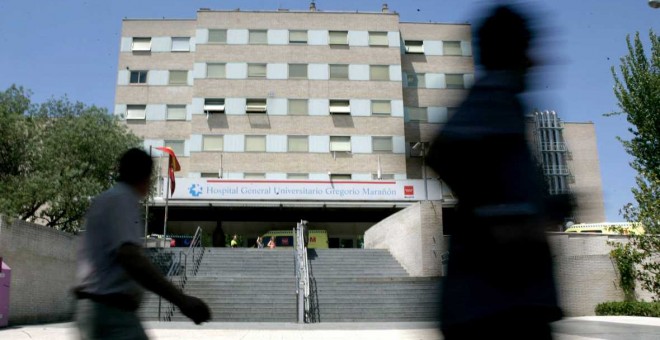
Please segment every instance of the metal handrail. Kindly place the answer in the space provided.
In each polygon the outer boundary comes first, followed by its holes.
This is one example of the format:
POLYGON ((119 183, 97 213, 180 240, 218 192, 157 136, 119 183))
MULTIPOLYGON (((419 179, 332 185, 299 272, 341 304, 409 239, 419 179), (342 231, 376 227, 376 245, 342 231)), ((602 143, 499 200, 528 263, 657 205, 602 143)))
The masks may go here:
POLYGON ((297 225, 296 232, 295 263, 296 269, 296 278, 297 284, 296 291, 298 298, 298 323, 304 323, 310 310, 310 299, 309 301, 310 289, 309 266, 307 252, 307 248, 305 245, 305 235, 306 221, 302 221, 297 225))

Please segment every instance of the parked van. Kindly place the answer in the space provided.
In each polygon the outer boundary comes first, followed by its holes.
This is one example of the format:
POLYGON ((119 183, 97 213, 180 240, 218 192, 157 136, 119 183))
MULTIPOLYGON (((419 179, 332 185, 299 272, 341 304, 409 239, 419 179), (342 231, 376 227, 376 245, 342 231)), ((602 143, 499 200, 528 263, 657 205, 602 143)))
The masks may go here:
POLYGON ((641 223, 622 222, 616 223, 610 223, 606 222, 604 223, 575 224, 566 229, 566 233, 597 233, 613 235, 619 235, 644 234, 644 229, 641 223))
MULTIPOLYGON (((276 244, 276 248, 292 248, 294 245, 294 235, 293 230, 273 230, 263 235, 263 241, 265 246, 270 241, 271 237, 275 237, 276 244)), ((326 230, 309 230, 308 237, 308 248, 313 249, 324 249, 328 248, 328 238, 326 230)))

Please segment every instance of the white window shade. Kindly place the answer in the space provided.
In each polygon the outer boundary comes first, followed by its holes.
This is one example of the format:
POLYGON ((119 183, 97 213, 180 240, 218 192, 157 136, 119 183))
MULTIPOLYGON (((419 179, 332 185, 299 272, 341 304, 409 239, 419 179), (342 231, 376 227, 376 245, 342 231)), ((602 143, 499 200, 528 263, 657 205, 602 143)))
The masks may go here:
POLYGON ((289 31, 289 43, 294 44, 306 44, 308 39, 308 36, 307 31, 301 30, 291 30, 293 31, 289 31))
POLYGON ((247 99, 246 104, 246 113, 258 113, 263 114, 267 112, 267 103, 266 99, 247 99))
POLYGON ((308 152, 309 148, 308 147, 308 137, 306 136, 289 136, 288 139, 288 152, 308 152))
POLYGON ((132 51, 150 51, 151 49, 151 38, 133 38, 132 47, 132 51))
POLYGON ((308 101, 304 99, 289 99, 288 104, 288 114, 291 115, 308 115, 308 101))
POLYGON ((349 79, 349 66, 347 65, 329 65, 330 80, 331 79, 349 79))
POLYGON ((329 105, 329 110, 330 114, 350 114, 350 102, 347 100, 330 100, 329 105))
POLYGON ((126 119, 133 120, 146 119, 146 105, 127 105, 126 118, 126 119))
POLYGON ((207 64, 207 78, 226 78, 226 65, 224 64, 207 64))
POLYGON ((172 85, 187 85, 187 81, 188 71, 184 70, 171 70, 169 73, 169 84, 172 85))
POLYGON ((245 139, 245 151, 250 152, 265 152, 266 150, 266 136, 246 136, 245 139))
POLYGON ((388 32, 369 32, 369 45, 372 46, 389 46, 388 36, 388 32))
POLYGON ((223 136, 210 136, 206 135, 208 136, 203 136, 203 151, 223 151, 223 136))
POLYGON ((173 37, 172 40, 172 46, 171 50, 174 52, 186 52, 190 51, 190 37, 173 37))
POLYGON ((343 152, 350 152, 351 150, 351 140, 350 136, 331 136, 330 139, 330 151, 343 152))
POLYGON ((348 45, 348 32, 346 31, 329 31, 329 44, 332 45, 348 45))
POLYGON ((250 30, 249 33, 249 44, 267 44, 267 31, 265 30, 250 30))
POLYGON ((204 112, 207 113, 224 113, 225 111, 225 101, 224 99, 214 98, 206 98, 204 104, 204 112))
POLYGON ((460 41, 444 41, 443 44, 443 55, 448 56, 462 56, 462 50, 460 41))
POLYGON ((391 115, 391 102, 389 101, 372 101, 371 103, 371 107, 372 115, 391 115))
POLYGON ((390 80, 389 73, 389 66, 387 65, 371 65, 370 68, 370 80, 373 80, 386 81, 390 80))
POLYGON ((248 64, 248 77, 259 78, 265 78, 267 73, 267 68, 266 64, 248 64))
POLYGON ((428 120, 427 108, 423 107, 422 108, 416 107, 409 107, 408 110, 408 116, 410 121, 423 122, 429 121, 428 120))
POLYGON ((187 114, 185 105, 168 105, 167 108, 167 120, 186 120, 187 114))
POLYGON ((178 157, 180 157, 184 155, 184 151, 185 141, 179 140, 165 140, 164 142, 164 146, 167 147, 171 148, 178 157))
POLYGON ((383 153, 388 152, 392 152, 393 145, 392 142, 392 138, 390 137, 373 137, 372 140, 372 148, 374 152, 381 152, 383 153))
POLYGON ((245 173, 244 175, 244 179, 266 179, 266 177, 265 173, 245 173))
POLYGON ((462 74, 446 74, 445 77, 446 83, 446 87, 449 89, 464 89, 465 87, 464 82, 464 78, 462 74))
POLYGON ((294 180, 304 180, 309 179, 309 175, 308 174, 300 173, 288 173, 287 175, 287 179, 294 180))
POLYGON ((424 52, 423 41, 413 40, 409 40, 405 41, 405 50, 407 54, 424 54, 424 52))
POLYGON ((210 29, 209 31, 208 42, 211 43, 226 43, 227 39, 227 30, 223 29, 210 29))

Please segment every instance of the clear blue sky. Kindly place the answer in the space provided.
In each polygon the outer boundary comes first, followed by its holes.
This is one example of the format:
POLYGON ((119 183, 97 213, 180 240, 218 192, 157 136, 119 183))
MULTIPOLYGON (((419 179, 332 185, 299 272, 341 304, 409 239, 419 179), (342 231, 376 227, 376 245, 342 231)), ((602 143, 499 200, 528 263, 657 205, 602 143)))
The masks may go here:
MULTIPOLYGON (((32 90, 36 101, 68 94, 72 99, 109 108, 113 107, 122 18, 195 18, 197 8, 271 10, 279 8, 306 9, 310 1, 260 0, 225 0, 221 1, 187 0, 85 0, 0 0, 0 88, 5 89, 14 82, 32 90)), ((660 34, 660 10, 652 10, 644 0, 555 0, 551 1, 527 1, 539 12, 538 21, 552 30, 549 42, 538 52, 556 62, 539 77, 531 106, 541 109, 555 109, 565 121, 593 121, 596 125, 607 220, 622 220, 618 212, 624 204, 633 200, 630 189, 634 184, 634 173, 628 165, 629 159, 615 136, 627 136, 627 124, 624 117, 606 118, 601 115, 617 109, 612 89, 613 83, 610 70, 626 52, 625 35, 640 30, 647 41, 650 27, 660 34)), ((317 7, 322 10, 347 10, 378 11, 383 2, 388 2, 390 9, 399 12, 403 21, 472 22, 481 7, 496 1, 452 0, 395 1, 353 0, 318 0, 317 7)))

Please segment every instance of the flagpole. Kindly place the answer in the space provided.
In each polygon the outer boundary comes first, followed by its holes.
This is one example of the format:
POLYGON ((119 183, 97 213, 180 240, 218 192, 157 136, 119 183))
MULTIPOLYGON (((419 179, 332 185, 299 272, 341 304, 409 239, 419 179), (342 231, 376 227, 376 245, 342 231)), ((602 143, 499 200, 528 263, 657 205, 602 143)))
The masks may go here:
MULTIPOLYGON (((145 212, 145 217, 144 238, 144 244, 146 248, 147 242, 148 225, 149 213, 149 207, 151 190, 151 186, 150 185, 150 190, 148 195, 147 196, 145 212)), ((149 153, 150 159, 152 156, 152 147, 150 144, 149 149, 149 153)))
POLYGON ((167 239, 166 237, 167 227, 168 213, 168 209, 169 189, 170 181, 168 177, 167 181, 165 195, 165 202, 164 223, 164 229, 163 233, 164 241, 165 243, 167 239))

